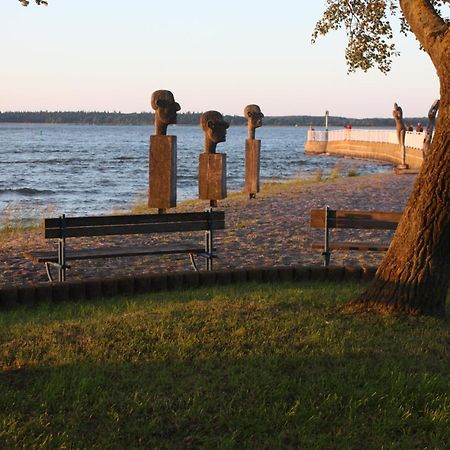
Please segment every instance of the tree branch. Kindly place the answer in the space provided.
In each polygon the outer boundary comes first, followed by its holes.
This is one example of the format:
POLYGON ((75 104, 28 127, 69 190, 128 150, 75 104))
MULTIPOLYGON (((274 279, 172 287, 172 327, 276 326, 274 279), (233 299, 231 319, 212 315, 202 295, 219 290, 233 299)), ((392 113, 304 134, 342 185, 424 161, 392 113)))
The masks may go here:
POLYGON ((405 18, 411 29, 419 41, 421 45, 433 60, 433 56, 441 52, 439 48, 437 53, 434 47, 440 47, 444 41, 448 41, 448 33, 449 25, 437 12, 429 0, 400 0, 400 5, 405 18))

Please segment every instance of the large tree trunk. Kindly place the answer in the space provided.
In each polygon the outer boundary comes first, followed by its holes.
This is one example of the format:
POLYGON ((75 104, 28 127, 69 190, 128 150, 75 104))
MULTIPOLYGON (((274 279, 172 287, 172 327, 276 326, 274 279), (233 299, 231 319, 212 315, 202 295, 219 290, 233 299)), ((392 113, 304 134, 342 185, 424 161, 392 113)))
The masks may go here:
POLYGON ((450 156, 449 139, 450 107, 450 34, 448 25, 440 18, 426 0, 400 0, 401 8, 412 30, 433 61, 441 83, 441 100, 436 131, 429 153, 426 157, 390 247, 378 269, 374 281, 358 301, 367 304, 373 304, 395 310, 408 311, 437 315, 445 315, 445 305, 450 279, 450 156))

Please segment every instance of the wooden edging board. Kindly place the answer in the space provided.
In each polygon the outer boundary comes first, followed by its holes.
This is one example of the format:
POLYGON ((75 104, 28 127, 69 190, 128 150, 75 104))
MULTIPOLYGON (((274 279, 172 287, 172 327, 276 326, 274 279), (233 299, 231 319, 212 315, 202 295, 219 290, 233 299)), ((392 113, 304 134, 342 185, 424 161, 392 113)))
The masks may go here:
POLYGON ((71 301, 91 300, 99 298, 105 298, 121 295, 139 294, 172 290, 177 289, 250 282, 306 281, 310 280, 333 281, 356 280, 369 280, 373 278, 376 271, 376 267, 344 266, 274 266, 267 267, 259 266, 228 270, 174 272, 158 274, 152 273, 133 276, 105 278, 97 278, 69 281, 63 283, 53 282, 26 285, 22 286, 6 286, 0 287, 0 308, 10 308, 22 305, 34 305, 40 302, 52 302, 57 303, 71 301))

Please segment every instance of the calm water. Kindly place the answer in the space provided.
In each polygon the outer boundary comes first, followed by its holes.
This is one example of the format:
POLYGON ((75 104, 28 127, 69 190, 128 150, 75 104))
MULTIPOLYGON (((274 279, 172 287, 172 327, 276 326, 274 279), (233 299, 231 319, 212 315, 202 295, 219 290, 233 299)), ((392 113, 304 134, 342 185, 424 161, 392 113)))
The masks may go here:
MULTIPOLYGON (((148 144, 153 128, 145 126, 34 125, 28 124, 0 124, 0 213, 4 219, 25 219, 65 213, 69 215, 100 214, 125 210, 138 201, 146 198, 148 182, 148 144)), ((324 156, 311 157, 303 155, 307 128, 264 127, 257 130, 257 136, 262 142, 261 176, 263 181, 313 176, 320 170, 327 175, 338 163, 344 173, 354 169, 363 174, 390 171, 390 166, 386 164, 324 156)), ((197 197, 197 170, 198 156, 203 147, 203 133, 198 126, 177 126, 170 128, 170 134, 178 135, 178 201, 197 197)), ((227 154, 228 179, 228 190, 242 190, 244 173, 244 142, 247 131, 245 127, 231 127, 228 131, 227 142, 218 146, 218 151, 227 154)))

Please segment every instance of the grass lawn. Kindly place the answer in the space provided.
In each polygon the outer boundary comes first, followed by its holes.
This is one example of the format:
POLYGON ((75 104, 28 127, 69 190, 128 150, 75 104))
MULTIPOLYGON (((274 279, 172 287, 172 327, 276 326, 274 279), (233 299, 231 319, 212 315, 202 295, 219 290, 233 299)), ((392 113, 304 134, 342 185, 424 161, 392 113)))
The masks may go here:
POLYGON ((365 288, 360 284, 307 283, 284 283, 239 285, 155 294, 88 303, 50 305, 0 312, 0 449, 54 449, 212 448, 261 449, 291 448, 317 449, 450 449, 450 320, 425 317, 400 317, 344 314, 336 308, 365 288))

